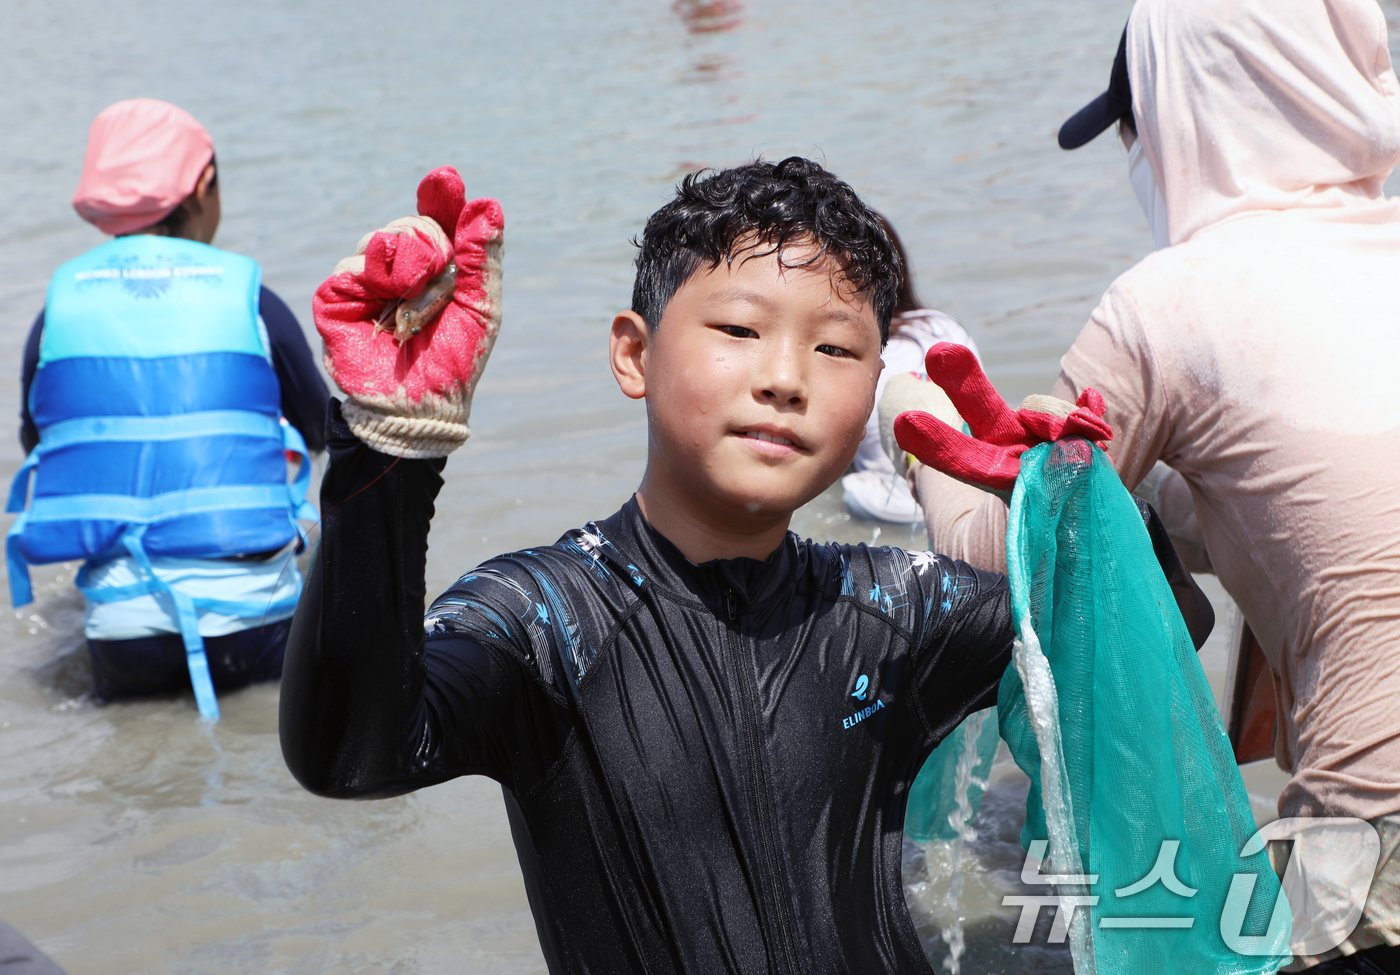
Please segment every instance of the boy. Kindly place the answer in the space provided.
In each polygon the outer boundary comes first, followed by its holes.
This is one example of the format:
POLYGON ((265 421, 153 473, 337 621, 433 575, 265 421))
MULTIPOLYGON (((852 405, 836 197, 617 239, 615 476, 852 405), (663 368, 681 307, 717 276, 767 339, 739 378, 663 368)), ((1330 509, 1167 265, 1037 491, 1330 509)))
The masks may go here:
POLYGON ((500 781, 544 954, 552 972, 929 972, 900 884, 905 793, 931 748, 969 713, 992 704, 1013 637, 1005 580, 927 552, 811 543, 787 533, 790 516, 847 470, 869 415, 902 266, 876 216, 846 184, 804 158, 686 177, 674 199, 650 218, 641 239, 632 309, 616 316, 611 331, 611 369, 625 396, 646 399, 650 447, 641 487, 616 515, 567 533, 553 545, 497 557, 462 578, 423 612, 426 538, 443 462, 439 457, 466 436, 466 407, 495 330, 500 216, 492 201, 466 201, 456 173, 438 170, 420 186, 419 211, 445 230, 396 222, 318 291, 317 312, 331 370, 350 398, 333 408, 320 549, 293 627, 282 688, 281 737, 288 766, 306 788, 325 796, 387 797, 474 772, 500 781), (436 325, 398 345, 375 325, 393 282, 440 280, 455 259, 454 299, 436 325))

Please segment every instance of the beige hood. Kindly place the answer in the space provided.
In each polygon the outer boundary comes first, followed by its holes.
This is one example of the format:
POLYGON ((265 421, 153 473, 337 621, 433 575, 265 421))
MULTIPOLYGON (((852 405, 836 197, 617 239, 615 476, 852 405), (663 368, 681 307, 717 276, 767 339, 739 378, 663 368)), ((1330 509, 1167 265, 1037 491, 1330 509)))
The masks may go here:
POLYGON ((1127 60, 1139 137, 1167 207, 1169 239, 1174 245, 1225 219, 1250 211, 1363 206, 1382 197, 1382 184, 1400 159, 1400 88, 1390 62, 1384 16, 1374 0, 1138 0, 1127 25, 1127 60))

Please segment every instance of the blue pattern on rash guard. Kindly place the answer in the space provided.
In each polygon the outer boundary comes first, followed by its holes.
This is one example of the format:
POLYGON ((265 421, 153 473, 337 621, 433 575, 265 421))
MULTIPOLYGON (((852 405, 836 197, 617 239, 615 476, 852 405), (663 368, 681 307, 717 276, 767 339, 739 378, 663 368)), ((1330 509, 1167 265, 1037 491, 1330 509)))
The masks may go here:
POLYGON ((586 618, 607 607, 634 600, 645 580, 631 563, 619 574, 614 561, 622 558, 594 522, 564 534, 552 547, 515 552, 496 557, 460 579, 433 602, 424 620, 427 634, 466 632, 486 644, 501 646, 520 656, 547 683, 553 683, 557 662, 570 683, 576 687, 589 672, 601 648, 582 634, 600 633, 599 621, 586 618), (564 593, 586 592, 604 598, 570 599, 564 593))

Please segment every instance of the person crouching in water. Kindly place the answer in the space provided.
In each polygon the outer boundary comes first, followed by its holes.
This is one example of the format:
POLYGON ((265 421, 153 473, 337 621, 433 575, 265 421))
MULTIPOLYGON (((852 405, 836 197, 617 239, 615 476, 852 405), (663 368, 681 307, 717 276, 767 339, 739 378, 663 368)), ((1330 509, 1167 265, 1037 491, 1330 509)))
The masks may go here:
MULTIPOLYGON (((1400 160, 1400 84, 1392 67, 1385 12, 1372 0, 1136 0, 1110 67, 1108 88, 1063 124, 1059 144, 1071 150, 1115 129, 1126 153, 1127 173, 1158 248, 1114 279, 1063 358, 1054 396, 1071 400, 1087 387, 1102 393, 1116 436, 1108 453, 1123 483, 1156 506, 1193 571, 1213 571, 1260 642, 1267 698, 1277 711, 1273 757, 1290 776, 1278 797, 1278 813, 1304 838, 1311 824, 1348 823, 1348 845, 1335 844, 1313 862, 1282 842, 1270 849, 1309 889, 1294 902, 1294 959, 1285 970, 1327 975, 1400 973, 1400 553, 1400 463, 1394 450, 1400 415, 1393 365, 1400 356, 1395 323, 1400 296, 1400 203, 1383 189, 1400 160)), ((990 567, 1002 556, 1007 507, 925 467, 916 476, 934 545, 990 567)))
POLYGON ((467 438, 467 407, 498 324, 501 214, 493 200, 467 200, 455 170, 436 170, 419 188, 420 214, 375 235, 317 291, 317 323, 345 403, 333 406, 329 465, 322 483, 323 533, 290 638, 281 699, 281 744, 291 772, 311 792, 334 797, 390 797, 473 773, 499 781, 549 971, 632 972, 931 972, 903 897, 901 855, 906 791, 932 747, 971 712, 991 705, 1011 655, 1012 629, 1005 579, 926 551, 813 543, 787 531, 793 512, 832 485, 849 466, 869 417, 902 266, 877 217, 846 184, 805 158, 689 175, 642 232, 632 307, 612 320, 611 370, 624 396, 646 400, 649 450, 639 489, 617 512, 541 546, 496 557, 466 574, 424 610, 426 540, 447 452, 467 438), (456 288, 442 319, 417 334, 379 325, 393 280, 437 281, 454 261, 456 288))
POLYGON ((98 701, 194 690, 204 716, 217 717, 216 691, 279 678, 286 637, 301 582, 293 551, 299 536, 296 518, 316 518, 288 477, 288 452, 298 454, 306 474, 306 449, 321 450, 327 391, 299 325, 287 306, 264 286, 256 261, 210 246, 222 216, 217 169, 210 135, 192 116, 170 103, 138 98, 112 104, 92 122, 83 172, 73 203, 80 216, 114 238, 58 268, 26 344, 22 370, 22 444, 29 456, 17 479, 10 510, 19 510, 32 477, 32 499, 9 535, 9 571, 15 606, 29 601, 27 564, 83 559, 77 582, 87 601, 85 629, 98 701))

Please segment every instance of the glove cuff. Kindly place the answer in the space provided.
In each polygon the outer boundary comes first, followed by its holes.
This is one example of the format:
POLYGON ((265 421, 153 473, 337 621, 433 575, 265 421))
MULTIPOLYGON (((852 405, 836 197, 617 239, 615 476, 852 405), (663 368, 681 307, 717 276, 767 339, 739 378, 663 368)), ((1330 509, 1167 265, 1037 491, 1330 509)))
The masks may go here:
POLYGON ((364 443, 379 452, 393 456, 416 459, 443 458, 462 445, 469 437, 467 402, 462 396, 427 394, 416 404, 405 397, 352 397, 343 402, 343 415, 353 434, 364 443))

